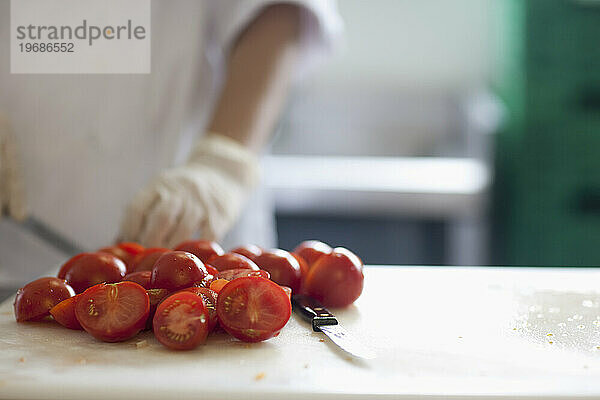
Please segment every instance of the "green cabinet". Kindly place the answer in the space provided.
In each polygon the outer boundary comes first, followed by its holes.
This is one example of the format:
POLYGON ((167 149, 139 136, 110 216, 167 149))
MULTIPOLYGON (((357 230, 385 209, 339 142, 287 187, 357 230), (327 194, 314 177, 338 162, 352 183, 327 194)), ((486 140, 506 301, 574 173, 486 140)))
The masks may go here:
POLYGON ((600 265, 600 1, 552 0, 506 0, 502 6, 505 40, 500 49, 501 68, 498 80, 497 92, 507 106, 509 121, 498 136, 496 156, 497 179, 494 192, 496 217, 495 241, 499 244, 496 262, 527 265, 600 265))

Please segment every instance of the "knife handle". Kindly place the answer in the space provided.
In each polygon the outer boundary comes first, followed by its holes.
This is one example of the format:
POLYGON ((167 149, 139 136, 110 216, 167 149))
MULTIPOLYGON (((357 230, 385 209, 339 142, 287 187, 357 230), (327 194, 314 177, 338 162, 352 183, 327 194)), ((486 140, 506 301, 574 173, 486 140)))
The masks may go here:
POLYGON ((337 325, 338 321, 335 316, 328 311, 323 305, 316 300, 308 296, 302 295, 292 295, 292 302, 302 317, 306 320, 311 322, 313 331, 318 332, 320 331, 320 326, 325 325, 337 325))

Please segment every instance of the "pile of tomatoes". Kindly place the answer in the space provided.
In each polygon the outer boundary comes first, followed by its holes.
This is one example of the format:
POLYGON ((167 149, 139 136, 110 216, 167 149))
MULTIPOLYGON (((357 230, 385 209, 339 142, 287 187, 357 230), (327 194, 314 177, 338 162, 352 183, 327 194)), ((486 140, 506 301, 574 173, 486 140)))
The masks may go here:
POLYGON ((254 245, 241 246, 226 253, 218 243, 204 240, 194 240, 182 243, 173 249, 159 248, 145 248, 135 243, 122 243, 90 253, 81 253, 71 258, 60 268, 57 277, 40 278, 18 290, 14 305, 16 322, 37 321, 51 318, 69 329, 85 330, 97 339, 108 342, 125 341, 145 329, 152 329, 157 340, 168 348, 179 350, 192 349, 204 342, 212 331, 222 329, 241 341, 258 342, 277 336, 291 316, 291 293, 304 293, 316 298, 326 306, 343 307, 353 303, 361 295, 363 283, 362 260, 345 248, 332 248, 323 242, 311 240, 301 243, 292 253, 280 249, 264 250, 254 245))

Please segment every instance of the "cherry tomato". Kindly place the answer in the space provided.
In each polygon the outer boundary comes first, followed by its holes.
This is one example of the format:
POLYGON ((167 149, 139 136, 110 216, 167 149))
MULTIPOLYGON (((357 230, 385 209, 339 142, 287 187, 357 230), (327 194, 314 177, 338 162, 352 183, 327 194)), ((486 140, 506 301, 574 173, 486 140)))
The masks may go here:
POLYGON ((334 249, 331 253, 320 257, 312 267, 306 279, 306 285, 305 289, 306 293, 318 300, 327 307, 344 307, 353 303, 361 294, 363 287, 364 276, 362 270, 363 266, 361 260, 352 252, 344 248, 339 247, 334 249))
POLYGON ((171 349, 180 350, 187 350, 192 349, 205 342, 209 331, 209 312, 202 297, 187 291, 182 291, 171 295, 162 301, 157 308, 153 321, 153 327, 154 333, 159 342, 171 349))
POLYGON ((242 269, 259 270, 259 267, 252 261, 246 257, 236 253, 225 253, 227 254, 212 257, 209 262, 211 266, 212 266, 219 271, 222 271, 230 269, 242 269))
POLYGON ((146 292, 149 298, 150 308, 148 317, 146 323, 146 329, 152 329, 152 322, 157 308, 161 301, 171 293, 165 289, 147 289, 146 292))
POLYGON ((135 335, 144 327, 149 314, 149 298, 145 289, 136 283, 127 281, 113 284, 100 284, 87 289, 76 302, 75 313, 78 321, 85 330, 97 339, 108 342, 115 342, 127 340, 135 335))
POLYGON ((301 279, 300 290, 298 291, 304 291, 305 281, 309 271, 308 263, 301 257, 295 253, 290 253, 298 262, 300 267, 301 275, 301 279))
POLYGON ((258 256, 263 252, 263 249, 258 246, 252 244, 248 244, 248 245, 241 246, 236 248, 232 250, 230 250, 230 253, 235 253, 240 254, 244 256, 253 261, 258 256))
POLYGON ((58 279, 65 279, 66 273, 77 260, 85 255, 91 253, 80 253, 67 260, 61 267, 57 275, 58 279))
POLYGON ((173 291, 189 287, 202 282, 203 278, 207 275, 207 271, 203 263, 193 254, 183 251, 173 251, 160 256, 156 262, 152 270, 151 285, 152 288, 162 288, 173 291))
POLYGON ((228 269, 230 270, 225 270, 218 273, 216 277, 219 279, 224 279, 230 281, 239 278, 249 276, 259 276, 270 280, 270 273, 264 270, 260 270, 256 271, 247 269, 228 269))
POLYGON ((73 288, 62 279, 51 277, 44 277, 36 280, 27 284, 18 290, 14 304, 14 311, 17 322, 21 322, 41 319, 49 314, 50 309, 62 301, 75 295, 73 288))
POLYGON ((50 308, 50 313, 57 322, 61 325, 69 329, 78 330, 83 330, 82 326, 77 319, 75 313, 75 306, 77 302, 81 295, 80 294, 64 300, 56 305, 51 309, 50 308))
POLYGON ((286 292, 276 283, 261 277, 242 277, 229 282, 219 293, 217 301, 217 312, 221 326, 230 334, 240 340, 250 342, 257 342, 265 340, 277 335, 288 321, 291 315, 291 304, 286 292))
POLYGON ((216 312, 216 304, 218 296, 216 292, 210 289, 203 287, 192 287, 190 288, 183 289, 183 291, 187 291, 195 294, 202 297, 207 308, 209 313, 208 330, 209 333, 213 331, 218 321, 218 318, 216 312))
POLYGON ((110 247, 105 247, 97 250, 96 252, 110 254, 118 258, 125 264, 126 268, 126 273, 133 272, 131 268, 131 264, 134 257, 129 253, 125 250, 117 246, 108 246, 110 247))
POLYGON ((309 240, 301 243, 292 251, 301 257, 308 263, 309 270, 315 262, 323 255, 331 253, 332 249, 330 246, 320 241, 314 240, 309 240))
POLYGON ((216 292, 217 293, 219 293, 224 286, 229 283, 229 281, 224 279, 217 279, 210 283, 210 289, 216 292))
POLYGON ((133 272, 126 275, 123 279, 123 281, 129 281, 137 283, 146 289, 150 289, 151 288, 150 284, 152 272, 150 271, 140 271, 138 272, 133 272))
POLYGON ((97 253, 87 253, 75 260, 66 273, 65 278, 67 282, 72 286, 76 293, 81 293, 86 289, 100 283, 113 283, 121 281, 125 275, 126 269, 123 261, 111 254, 99 252, 97 253))
POLYGON ((195 255, 203 262, 207 262, 212 257, 217 255, 221 255, 225 253, 222 247, 217 243, 212 241, 204 240, 192 240, 190 241, 186 241, 180 244, 174 248, 174 250, 181 251, 186 251, 191 253, 195 255))
POLYGON ((162 248, 148 248, 141 252, 136 255, 133 259, 131 263, 131 271, 135 272, 144 271, 151 271, 154 264, 159 257, 163 254, 171 251, 170 249, 162 248))
POLYGON ((272 250, 266 251, 256 258, 256 262, 260 268, 269 272, 271 277, 271 280, 281 285, 289 286, 295 294, 299 291, 301 284, 301 272, 300 265, 296 259, 288 252, 280 249, 274 249, 272 250))
POLYGON ((217 269, 210 265, 205 263, 205 267, 210 275, 217 275, 219 271, 217 269))
POLYGON ((145 250, 144 246, 141 245, 137 243, 131 242, 121 242, 117 244, 117 247, 127 252, 130 256, 134 257, 145 250))

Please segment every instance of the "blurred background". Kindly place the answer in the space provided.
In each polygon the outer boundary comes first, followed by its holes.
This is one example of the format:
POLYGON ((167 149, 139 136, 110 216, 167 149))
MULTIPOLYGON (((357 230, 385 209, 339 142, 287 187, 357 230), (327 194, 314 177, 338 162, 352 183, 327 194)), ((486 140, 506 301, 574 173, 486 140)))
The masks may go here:
POLYGON ((600 0, 379 0, 375 2, 340 0, 339 7, 346 24, 345 49, 295 93, 268 163, 286 168, 269 168, 268 179, 275 196, 280 247, 289 248, 308 236, 355 249, 367 263, 397 264, 522 265, 599 265, 600 256, 600 0), (292 174, 277 175, 283 169, 292 169, 292 174))
MULTIPOLYGON (((367 264, 599 266, 600 262, 600 0, 339 0, 339 7, 346 29, 343 47, 334 59, 295 89, 265 162, 265 179, 275 205, 280 248, 291 249, 302 240, 313 238, 353 249, 367 264)), ((0 279, 7 294, 52 266, 61 265, 70 249, 67 243, 54 248, 7 220, 0 221, 1 247, 13 250, 2 252, 1 265, 20 265, 26 253, 29 261, 16 272, 5 268, 0 270, 0 279)))

